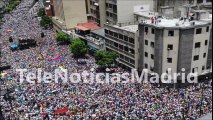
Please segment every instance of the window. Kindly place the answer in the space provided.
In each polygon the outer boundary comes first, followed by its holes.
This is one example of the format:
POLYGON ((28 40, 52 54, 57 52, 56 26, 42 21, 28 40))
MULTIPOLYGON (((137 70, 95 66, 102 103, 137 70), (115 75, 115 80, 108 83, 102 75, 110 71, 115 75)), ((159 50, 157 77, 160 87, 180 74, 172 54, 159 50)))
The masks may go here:
POLYGON ((205 70, 205 66, 203 66, 202 68, 203 72, 205 70))
POLYGON ((209 45, 208 44, 208 40, 205 40, 205 46, 209 45))
POLYGON ((150 66, 150 71, 154 72, 152 71, 154 71, 154 67, 150 66))
POLYGON ((154 48, 155 47, 155 43, 153 42, 151 42, 151 47, 154 48))
POLYGON ((124 36, 124 40, 127 41, 128 41, 128 37, 126 36, 124 36))
POLYGON ((118 47, 118 43, 114 43, 114 46, 117 47, 118 47))
POLYGON ((147 69, 148 68, 148 64, 145 64, 145 68, 147 69))
POLYGON ((106 28, 105 30, 105 34, 109 34, 109 32, 106 28))
POLYGON ((199 55, 195 55, 197 56, 194 56, 194 61, 200 60, 199 59, 199 55))
POLYGON ((111 31, 109 31, 109 35, 112 36, 113 36, 113 32, 111 31))
POLYGON ((145 45, 148 45, 148 40, 145 40, 145 45))
POLYGON ((192 73, 195 73, 195 68, 193 68, 192 71, 192 73))
POLYGON ((133 44, 135 43, 133 38, 129 38, 129 42, 133 44))
POLYGON ((168 45, 168 50, 173 50, 173 45, 169 44, 171 45, 168 45))
POLYGON ((118 38, 118 34, 116 33, 114 33, 114 37, 117 38, 118 38))
POLYGON ((168 36, 174 36, 174 31, 169 31, 168 34, 168 36))
POLYGON ((171 58, 167 58, 167 62, 170 63, 174 62, 173 61, 173 59, 171 58))
POLYGON ((119 49, 123 50, 123 45, 119 45, 119 49))
POLYGON ((210 68, 211 70, 211 66, 207 66, 208 71, 210 68))
POLYGON ((204 53, 203 56, 203 58, 206 58, 206 55, 208 54, 204 53))
POLYGON ((127 48, 125 45, 124 50, 127 52, 129 52, 128 46, 127 48))
POLYGON ((155 34, 155 30, 156 29, 152 28, 152 34, 155 34))
POLYGON ((131 59, 130 58, 130 63, 133 64, 135 64, 135 61, 131 59))
POLYGON ((145 53, 145 57, 148 57, 148 53, 146 51, 145 53))
POLYGON ((151 59, 154 59, 154 55, 152 53, 151 55, 151 59))
POLYGON ((119 34, 119 39, 122 39, 123 41, 123 35, 121 34, 119 34))
POLYGON ((110 15, 108 14, 110 14, 107 10, 106 14, 108 18, 110 15))
POLYGON ((206 29, 206 32, 209 32, 209 25, 206 29))
POLYGON ((196 42, 198 43, 195 43, 195 48, 200 48, 201 47, 201 43, 200 42, 196 42))
POLYGON ((119 58, 124 59, 124 56, 122 55, 119 56, 121 57, 119 58))
POLYGON ((202 32, 202 28, 198 28, 197 30, 196 28, 196 34, 201 34, 202 32))
POLYGON ((149 30, 148 27, 145 27, 145 32, 147 35, 149 30))
POLYGON ((127 57, 125 57, 125 61, 129 62, 129 58, 127 57))
POLYGON ((132 54, 135 54, 135 50, 131 49, 130 50, 129 52, 132 54))

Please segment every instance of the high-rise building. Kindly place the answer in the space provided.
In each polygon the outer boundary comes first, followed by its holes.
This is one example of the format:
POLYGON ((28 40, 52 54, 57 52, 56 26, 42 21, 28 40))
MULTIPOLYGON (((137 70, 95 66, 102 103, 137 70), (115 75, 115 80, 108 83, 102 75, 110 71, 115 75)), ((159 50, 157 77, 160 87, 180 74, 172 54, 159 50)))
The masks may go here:
POLYGON ((180 73, 183 67, 185 69, 187 74, 190 73, 196 73, 196 72, 200 75, 211 72, 212 70, 212 21, 211 17, 203 17, 205 16, 209 16, 209 14, 197 11, 196 15, 193 21, 181 19, 158 19, 157 23, 148 21, 139 25, 139 66, 139 70, 147 69, 151 72, 154 72, 160 74, 167 72, 168 68, 172 68, 172 73, 180 73))
POLYGON ((54 29, 58 31, 65 30, 70 30, 74 28, 78 23, 82 23, 87 22, 86 5, 86 1, 84 0, 53 0, 54 8, 54 10, 55 16, 53 17, 54 29))
POLYGON ((134 14, 135 12, 144 11, 153 11, 154 5, 154 0, 88 0, 88 6, 89 4, 88 10, 89 14, 88 18, 91 20, 95 21, 101 25, 99 26, 103 26, 106 22, 108 22, 112 24, 122 23, 133 22, 134 20, 134 14))

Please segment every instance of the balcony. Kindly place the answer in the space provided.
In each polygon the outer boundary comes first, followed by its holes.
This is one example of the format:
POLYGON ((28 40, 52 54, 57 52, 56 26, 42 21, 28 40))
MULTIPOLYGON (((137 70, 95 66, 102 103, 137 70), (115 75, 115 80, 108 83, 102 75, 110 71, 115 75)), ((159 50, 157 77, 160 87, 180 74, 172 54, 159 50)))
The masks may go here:
POLYGON ((86 37, 85 37, 87 41, 97 45, 103 45, 104 44, 104 40, 100 38, 95 37, 97 36, 86 35, 86 37))

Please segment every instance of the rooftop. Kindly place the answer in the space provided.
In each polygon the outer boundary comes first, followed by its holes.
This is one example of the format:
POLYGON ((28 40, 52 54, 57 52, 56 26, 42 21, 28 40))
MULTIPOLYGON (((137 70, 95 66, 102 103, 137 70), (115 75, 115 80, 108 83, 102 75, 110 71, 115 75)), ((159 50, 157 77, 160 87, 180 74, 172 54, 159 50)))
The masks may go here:
POLYGON ((92 22, 89 22, 85 23, 81 23, 77 24, 76 28, 83 31, 94 30, 100 28, 97 24, 98 23, 92 22))
POLYGON ((97 35, 104 36, 105 36, 105 32, 104 29, 106 28, 99 28, 101 29, 96 29, 91 31, 91 33, 93 33, 97 35))
POLYGON ((138 31, 138 25, 129 25, 120 27, 116 25, 113 26, 113 27, 123 30, 135 33, 138 31))
POLYGON ((204 19, 191 21, 187 20, 186 21, 178 19, 166 19, 164 18, 158 19, 158 22, 156 24, 151 22, 151 20, 147 20, 144 24, 146 24, 158 27, 164 27, 173 28, 177 27, 175 28, 180 28, 191 27, 193 22, 196 23, 193 26, 205 25, 211 23, 212 21, 212 17, 210 14, 209 18, 206 18, 204 19))

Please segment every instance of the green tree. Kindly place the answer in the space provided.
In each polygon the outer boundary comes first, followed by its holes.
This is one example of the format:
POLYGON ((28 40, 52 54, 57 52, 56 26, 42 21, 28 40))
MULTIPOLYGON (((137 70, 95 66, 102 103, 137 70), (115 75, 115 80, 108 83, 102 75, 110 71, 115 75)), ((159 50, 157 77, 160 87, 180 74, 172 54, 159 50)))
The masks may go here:
POLYGON ((58 42, 62 42, 63 43, 69 41, 69 38, 67 34, 63 32, 58 32, 56 36, 57 43, 58 42))
POLYGON ((45 13, 45 9, 43 8, 39 9, 39 12, 36 14, 40 17, 42 17, 46 15, 45 13))
POLYGON ((4 11, 8 13, 11 11, 12 11, 12 7, 8 6, 6 7, 5 7, 4 11))
POLYGON ((76 40, 72 40, 72 42, 70 46, 70 48, 75 57, 79 58, 80 57, 84 57, 86 54, 88 50, 86 45, 83 41, 79 39, 74 39, 76 40))
POLYGON ((104 67, 108 67, 112 65, 116 60, 118 56, 117 53, 110 51, 97 51, 95 54, 96 63, 101 66, 104 67))
POLYGON ((40 22, 40 25, 46 29, 49 28, 51 28, 53 25, 52 19, 47 16, 43 16, 40 18, 42 18, 40 22))

